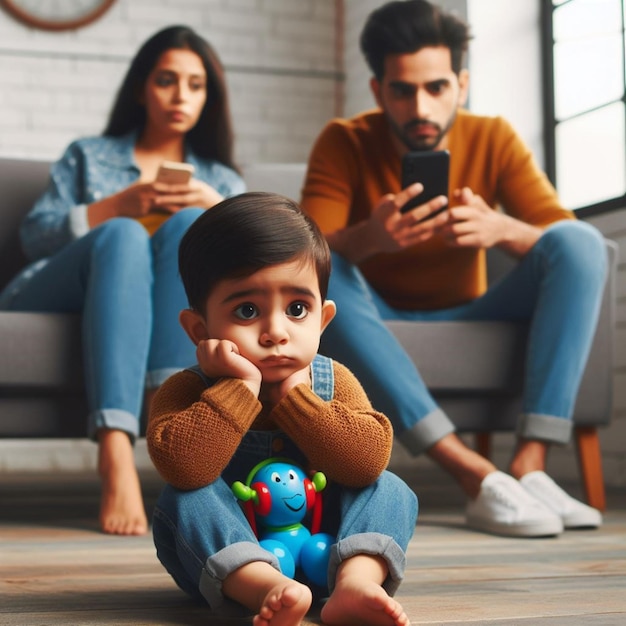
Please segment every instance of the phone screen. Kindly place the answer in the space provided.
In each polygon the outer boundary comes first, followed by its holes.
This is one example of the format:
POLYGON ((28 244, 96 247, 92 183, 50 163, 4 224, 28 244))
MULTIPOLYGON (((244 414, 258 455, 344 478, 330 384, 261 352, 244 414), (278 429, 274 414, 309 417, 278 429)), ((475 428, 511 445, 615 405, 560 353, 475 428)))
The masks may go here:
MULTIPOLYGON (((429 152, 410 152, 405 154, 402 161, 402 185, 403 189, 414 183, 418 182, 424 185, 424 189, 422 193, 409 201, 401 208, 401 212, 406 212, 433 199, 438 196, 443 195, 448 196, 449 190, 449 151, 431 151, 429 152)), ((439 211, 428 216, 423 219, 429 219, 447 208, 446 206, 439 211)))
POLYGON ((184 184, 188 183, 192 176, 194 171, 193 165, 186 163, 181 163, 164 161, 159 168, 156 181, 171 184, 184 184))

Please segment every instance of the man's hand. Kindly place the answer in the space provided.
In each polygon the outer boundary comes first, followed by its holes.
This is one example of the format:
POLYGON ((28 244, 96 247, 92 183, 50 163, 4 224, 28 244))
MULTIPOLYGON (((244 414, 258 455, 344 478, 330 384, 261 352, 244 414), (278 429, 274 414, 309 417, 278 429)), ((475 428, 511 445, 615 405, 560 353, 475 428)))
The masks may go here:
POLYGON ((422 221, 430 215, 446 205, 447 200, 444 196, 440 196, 403 214, 399 211, 408 201, 423 191, 423 187, 420 183, 416 183, 396 194, 389 194, 383 197, 373 212, 369 220, 372 230, 372 235, 378 243, 378 252, 394 252, 429 239, 446 220, 441 215, 422 221))
POLYGON ((262 376, 260 370, 250 361, 241 355, 236 344, 229 340, 208 339, 199 341, 196 350, 197 360, 203 373, 211 378, 227 377, 240 379, 245 383, 255 396, 259 396, 262 376))
POLYGON ((542 230, 494 210, 486 204, 482 197, 473 193, 468 187, 454 191, 454 198, 459 204, 448 211, 448 219, 441 229, 441 233, 451 246, 478 248, 491 248, 497 246, 518 257, 523 256, 536 242, 542 234, 542 230))
POLYGON ((447 220, 446 211, 424 221, 429 215, 436 212, 447 204, 447 197, 440 196, 405 213, 401 213, 400 209, 411 199, 423 192, 423 186, 418 182, 395 194, 388 194, 382 197, 369 218, 365 221, 328 235, 329 246, 353 263, 357 263, 375 254, 396 252, 431 238, 447 220))

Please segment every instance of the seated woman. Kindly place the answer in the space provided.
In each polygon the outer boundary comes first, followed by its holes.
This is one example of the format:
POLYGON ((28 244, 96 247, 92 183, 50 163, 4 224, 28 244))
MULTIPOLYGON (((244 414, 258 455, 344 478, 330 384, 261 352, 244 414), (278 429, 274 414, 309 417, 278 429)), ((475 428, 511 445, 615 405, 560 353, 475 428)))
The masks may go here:
POLYGON ((88 433, 99 445, 98 468, 102 483, 100 526, 105 533, 131 535, 147 533, 148 525, 133 453, 133 442, 139 433, 142 403, 168 376, 195 361, 195 349, 178 324, 178 314, 187 302, 177 271, 177 252, 180 239, 195 218, 224 198, 246 190, 233 162, 233 135, 224 74, 220 60, 208 42, 187 27, 175 26, 156 33, 138 51, 122 84, 103 135, 73 141, 59 161, 52 166, 49 187, 24 220, 21 231, 23 249, 32 262, 0 293, 0 310, 82 313, 86 391, 89 404, 88 433), (195 167, 192 179, 182 183, 160 182, 156 175, 163 161, 185 162, 195 167))

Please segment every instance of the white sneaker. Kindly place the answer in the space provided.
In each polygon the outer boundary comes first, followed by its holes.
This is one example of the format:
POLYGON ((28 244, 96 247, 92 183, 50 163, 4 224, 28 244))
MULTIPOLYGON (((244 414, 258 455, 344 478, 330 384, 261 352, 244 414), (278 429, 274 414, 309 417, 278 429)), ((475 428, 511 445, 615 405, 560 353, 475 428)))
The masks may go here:
POLYGON ((563 524, 560 517, 531 495, 512 477, 500 471, 496 471, 487 475, 482 481, 479 494, 476 499, 469 502, 466 509, 466 522, 471 528, 485 532, 515 537, 538 537, 558 535, 563 531, 563 524))
POLYGON ((562 519, 564 528, 596 528, 600 526, 603 520, 600 511, 581 502, 570 496, 562 489, 543 471, 533 471, 523 476, 519 482, 527 492, 547 506, 562 519))

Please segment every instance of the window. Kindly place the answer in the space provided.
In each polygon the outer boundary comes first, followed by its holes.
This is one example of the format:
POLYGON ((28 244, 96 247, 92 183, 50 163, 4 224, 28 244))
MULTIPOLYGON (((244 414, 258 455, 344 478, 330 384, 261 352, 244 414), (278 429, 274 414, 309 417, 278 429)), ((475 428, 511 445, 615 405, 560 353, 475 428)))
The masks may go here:
POLYGON ((625 38, 626 0, 542 0, 542 30, 543 34, 546 155, 546 172, 557 188, 563 204, 583 216, 626 206, 626 42, 625 38))

